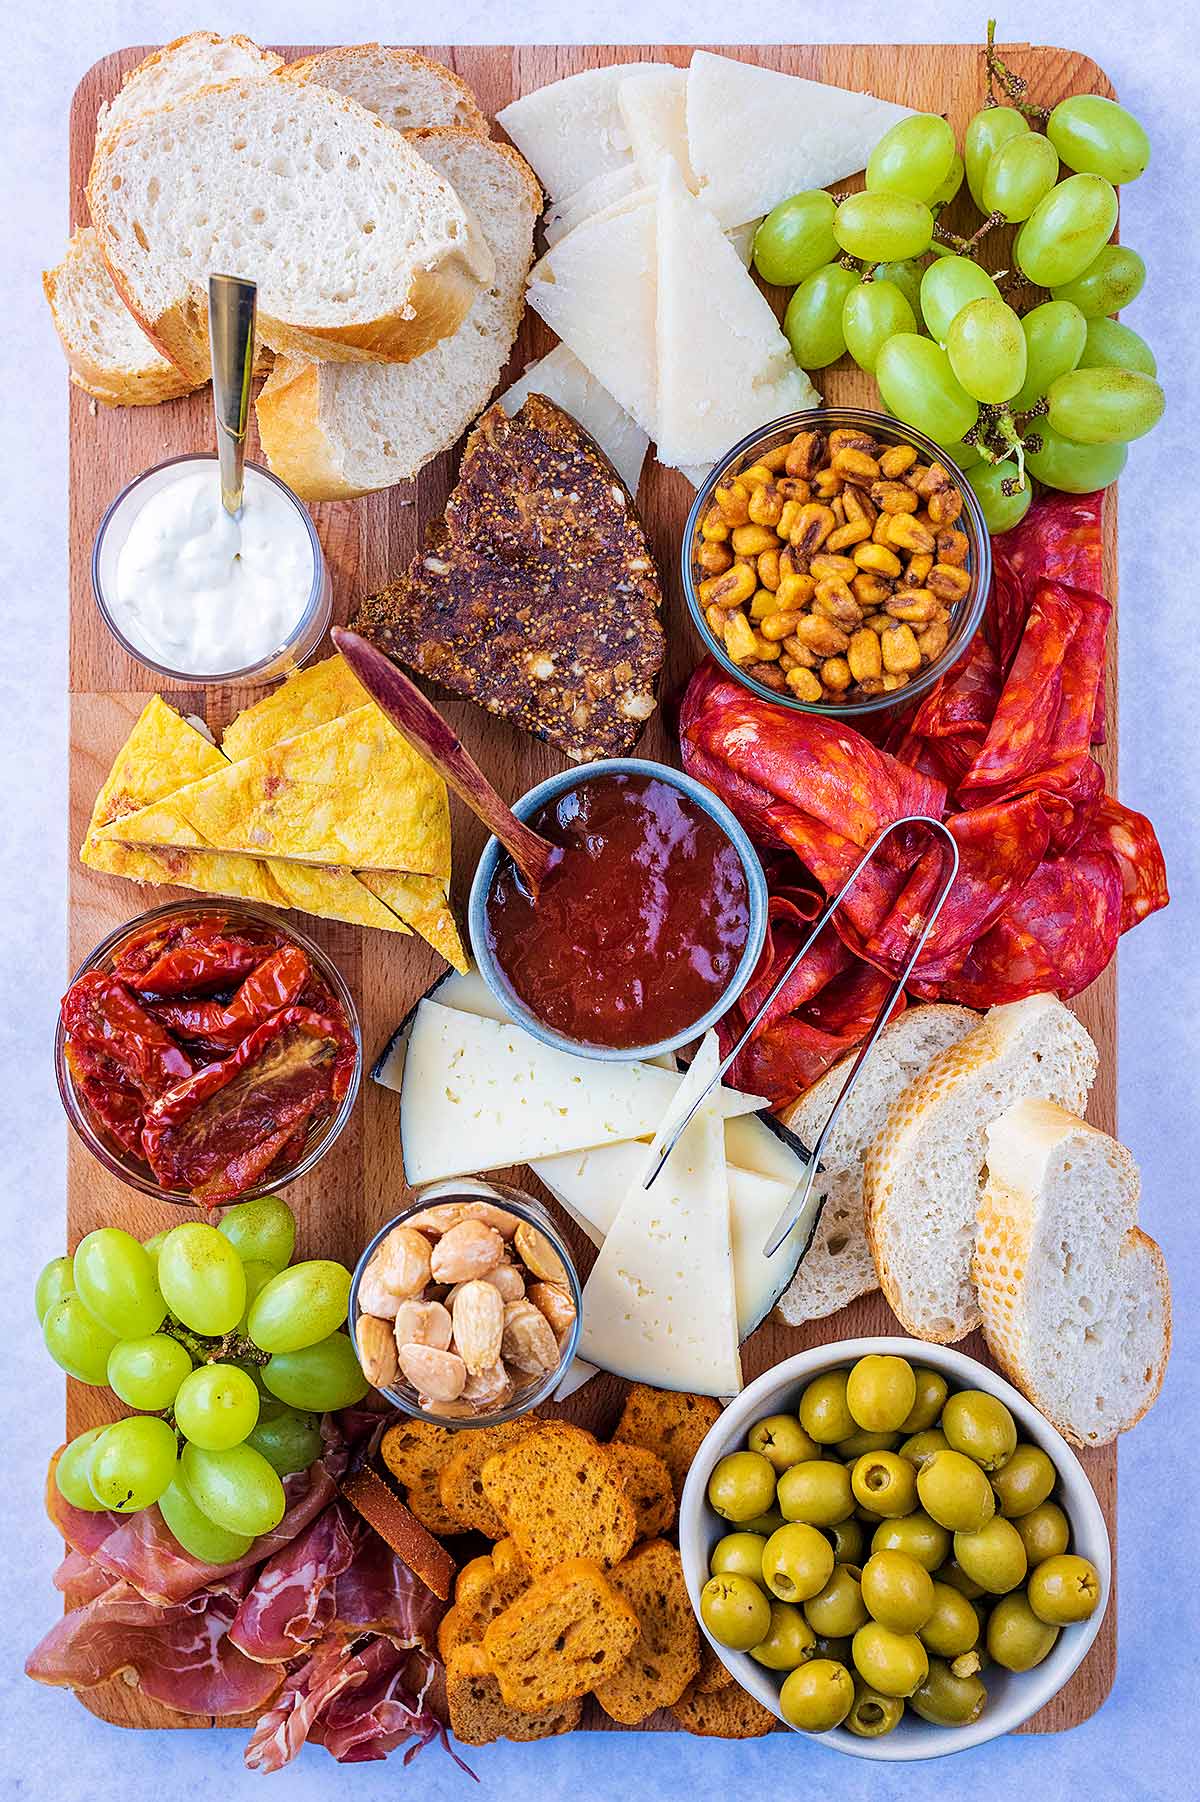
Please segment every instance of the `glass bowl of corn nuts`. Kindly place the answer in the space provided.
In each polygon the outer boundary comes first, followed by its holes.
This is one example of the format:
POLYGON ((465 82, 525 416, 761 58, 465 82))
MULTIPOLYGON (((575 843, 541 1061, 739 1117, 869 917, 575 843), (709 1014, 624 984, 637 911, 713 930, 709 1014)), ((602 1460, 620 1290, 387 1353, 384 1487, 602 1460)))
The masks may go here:
POLYGON ((960 469, 933 440, 885 415, 867 410, 826 408, 790 414, 739 442, 711 471, 694 501, 682 542, 682 577, 691 617, 712 655, 731 675, 764 699, 791 708, 850 719, 911 702, 924 694, 964 655, 982 619, 991 578, 990 540, 979 503, 960 469))

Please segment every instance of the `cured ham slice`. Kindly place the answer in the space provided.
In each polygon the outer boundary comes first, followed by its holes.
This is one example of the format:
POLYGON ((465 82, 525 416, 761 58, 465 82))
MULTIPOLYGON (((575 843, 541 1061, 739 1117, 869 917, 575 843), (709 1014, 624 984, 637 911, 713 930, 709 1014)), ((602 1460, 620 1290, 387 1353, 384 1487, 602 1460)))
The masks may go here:
POLYGON ((406 1652, 379 1636, 358 1645, 327 1639, 288 1679, 274 1706, 259 1720, 244 1754, 249 1770, 276 1771, 291 1761, 307 1741, 324 1744, 343 1763, 379 1759, 406 1742, 405 1764, 428 1743, 444 1735, 444 1728, 424 1703, 435 1666, 431 1656, 406 1652))

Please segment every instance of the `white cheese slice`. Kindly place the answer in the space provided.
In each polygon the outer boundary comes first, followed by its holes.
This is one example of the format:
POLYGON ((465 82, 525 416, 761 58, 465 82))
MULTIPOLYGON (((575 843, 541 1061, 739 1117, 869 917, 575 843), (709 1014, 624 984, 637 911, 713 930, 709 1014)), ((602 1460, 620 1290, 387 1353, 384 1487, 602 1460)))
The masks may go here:
MULTIPOLYGON (((415 1184, 505 1167, 572 1150, 645 1136, 664 1118, 685 1078, 643 1062, 613 1063, 584 1058, 547 1046, 515 1025, 459 1011, 427 999, 418 1006, 409 1035, 401 1096, 401 1141, 407 1182, 415 1184)), ((722 1088, 713 1099, 717 1117, 758 1110, 764 1101, 722 1088)))
POLYGON ((562 407, 588 432, 607 456, 631 494, 636 496, 649 438, 565 344, 561 344, 531 367, 500 398, 500 405, 511 416, 530 392, 539 392, 562 407))
MULTIPOLYGON (((625 1198, 584 1288, 580 1356, 620 1376, 666 1388, 718 1396, 735 1394, 742 1385, 722 1120, 718 1108, 707 1101, 696 1113, 649 1190, 641 1186, 646 1164, 625 1198)), ((715 1034, 709 1034, 683 1082, 694 1094, 716 1073, 719 1063, 715 1034)), ((657 1157, 657 1136, 648 1157, 657 1157)))
POLYGON ((676 162, 689 186, 695 186, 688 157, 686 113, 687 72, 667 64, 639 69, 621 81, 617 92, 618 106, 630 143, 633 159, 644 182, 657 181, 661 158, 666 154, 676 162))
POLYGON ((727 228, 765 214, 781 201, 801 191, 831 185, 864 168, 877 139, 912 110, 865 94, 785 74, 697 49, 689 66, 686 103, 687 129, 691 161, 705 203, 727 228))
POLYGON ((555 201, 547 208, 543 222, 547 246, 552 246, 584 220, 629 196, 646 184, 637 164, 631 160, 615 169, 605 171, 565 198, 555 201))
POLYGON ((656 201, 653 189, 643 189, 580 223, 541 258, 531 271, 527 293, 529 304, 562 339, 596 379, 649 436, 654 436, 656 409, 656 201))
POLYGON ((563 1402, 599 1373, 597 1367, 577 1356, 565 1372, 553 1394, 553 1400, 563 1402))
POLYGON ((628 134, 620 113, 617 96, 621 83, 635 71, 657 67, 654 63, 635 62, 582 71, 524 95, 497 112, 496 119, 535 171, 546 192, 554 198, 569 195, 604 172, 621 166, 632 158, 628 134))
POLYGON ((659 461, 675 466, 711 464, 749 432, 782 415, 813 405, 818 396, 797 365, 771 308, 712 213, 688 191, 674 162, 663 160, 658 193, 656 342, 657 346, 657 442, 659 461), (719 382, 697 380, 698 370, 720 369, 719 382))

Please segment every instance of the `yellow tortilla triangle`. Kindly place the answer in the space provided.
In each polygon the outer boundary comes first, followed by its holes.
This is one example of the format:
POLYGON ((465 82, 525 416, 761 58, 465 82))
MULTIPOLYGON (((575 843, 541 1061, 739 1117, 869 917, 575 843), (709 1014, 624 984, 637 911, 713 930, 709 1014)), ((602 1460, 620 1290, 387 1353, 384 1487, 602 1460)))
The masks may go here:
POLYGON ((408 923, 456 969, 465 974, 469 965, 448 899, 445 884, 434 878, 397 872, 363 871, 360 878, 363 885, 408 923))
POLYGON ((369 703, 368 695, 339 654, 295 673, 271 693, 242 711, 227 727, 222 737, 222 749, 228 761, 239 762, 283 741, 348 714, 369 703))
POLYGON ((319 868, 281 859, 270 859, 266 865, 285 898, 284 904, 318 916, 408 935, 411 929, 348 870, 319 868))

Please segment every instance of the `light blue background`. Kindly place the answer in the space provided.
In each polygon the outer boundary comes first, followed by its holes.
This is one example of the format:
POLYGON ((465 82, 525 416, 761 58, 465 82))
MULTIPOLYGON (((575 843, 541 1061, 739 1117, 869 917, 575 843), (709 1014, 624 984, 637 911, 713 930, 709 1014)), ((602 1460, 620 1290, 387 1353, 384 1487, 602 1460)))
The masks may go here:
POLYGON ((398 1761, 341 1770, 317 1748, 270 1781, 243 1772, 240 1733, 128 1734, 94 1720, 69 1697, 27 1682, 21 1657, 57 1614, 50 1576, 60 1549, 38 1505, 45 1457, 61 1432, 62 1388, 30 1321, 33 1273, 62 1247, 64 1132, 50 1069, 51 1024, 64 970, 66 381, 38 284, 66 237, 66 112, 75 81, 96 58, 123 44, 166 40, 198 25, 272 41, 724 41, 833 38, 848 41, 978 41, 987 1, 925 0, 925 5, 730 5, 728 0, 440 0, 437 6, 372 1, 175 5, 116 0, 9 0, 3 8, 1 151, 8 179, 0 267, 4 486, 0 538, 5 598, 0 654, 4 892, 0 915, 0 1106, 4 1107, 0 1260, 6 1291, 0 1479, 5 1531, 0 1542, 0 1796, 54 1802, 157 1802, 165 1795, 211 1802, 262 1791, 302 1802, 336 1793, 369 1801, 417 1789, 427 1801, 534 1793, 547 1802, 593 1802, 634 1792, 665 1801, 735 1788, 741 1800, 805 1787, 846 1802, 932 1795, 954 1802, 1004 1782, 1006 1796, 1164 1802, 1196 1794, 1197 1593, 1194 1520, 1197 1449, 1194 1055, 1200 988, 1196 895, 1200 688, 1200 454, 1197 450, 1197 108, 1194 10, 1178 0, 1006 5, 998 26, 1001 39, 1055 43, 1090 52, 1151 131, 1151 172, 1123 196, 1123 237, 1147 256, 1151 276, 1128 319, 1154 343, 1168 395, 1168 421, 1133 453, 1121 486, 1122 797, 1154 816, 1166 851, 1176 903, 1125 941, 1121 955, 1121 1126, 1144 1169, 1143 1223, 1165 1244, 1174 1280, 1177 1331, 1173 1361, 1160 1405, 1121 1448, 1120 1663, 1114 1696, 1091 1722, 1067 1735, 1011 1738, 935 1766, 889 1768, 850 1761, 792 1736, 733 1746, 675 1735, 604 1734, 472 1753, 479 1789, 435 1749, 405 1772, 398 1761))

